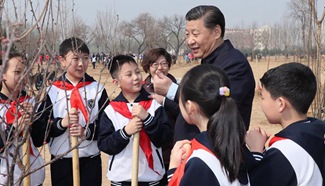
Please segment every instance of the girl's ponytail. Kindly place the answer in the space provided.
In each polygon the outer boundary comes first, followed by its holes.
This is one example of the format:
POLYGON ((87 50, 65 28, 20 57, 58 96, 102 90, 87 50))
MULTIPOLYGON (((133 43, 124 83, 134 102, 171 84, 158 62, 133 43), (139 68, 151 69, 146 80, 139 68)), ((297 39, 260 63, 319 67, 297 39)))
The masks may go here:
POLYGON ((214 150, 221 164, 225 169, 227 171, 228 177, 231 182, 237 178, 239 171, 241 163, 242 165, 243 159, 242 146, 244 142, 245 131, 245 127, 240 114, 238 110, 235 102, 232 98, 228 97, 222 97, 221 100, 220 109, 211 116, 208 122, 207 130, 208 136, 212 144, 214 150))

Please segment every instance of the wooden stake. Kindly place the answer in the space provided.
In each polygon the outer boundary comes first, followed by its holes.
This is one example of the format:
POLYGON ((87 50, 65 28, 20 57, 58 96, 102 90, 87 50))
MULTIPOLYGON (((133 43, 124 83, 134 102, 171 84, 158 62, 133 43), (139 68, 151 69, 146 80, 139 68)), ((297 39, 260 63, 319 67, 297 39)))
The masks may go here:
POLYGON ((131 186, 138 186, 138 171, 139 155, 139 140, 140 138, 139 133, 138 133, 134 134, 133 148, 132 161, 132 173, 131 186))
MULTIPOLYGON (((28 131, 25 131, 24 138, 26 138, 26 142, 24 143, 22 148, 23 148, 22 152, 24 153, 23 156, 23 164, 25 168, 25 174, 28 170, 29 172, 30 166, 30 136, 28 131)), ((24 177, 23 182, 24 186, 29 186, 31 185, 30 176, 29 174, 28 176, 24 177)))
MULTIPOLYGON (((79 159, 79 153, 78 148, 74 148, 72 151, 72 155, 73 175, 73 186, 80 186, 80 176, 79 159)), ((71 147, 75 147, 78 143, 78 137, 74 136, 71 136, 71 147)), ((76 112, 78 111, 74 108, 71 108, 71 112, 76 112)))

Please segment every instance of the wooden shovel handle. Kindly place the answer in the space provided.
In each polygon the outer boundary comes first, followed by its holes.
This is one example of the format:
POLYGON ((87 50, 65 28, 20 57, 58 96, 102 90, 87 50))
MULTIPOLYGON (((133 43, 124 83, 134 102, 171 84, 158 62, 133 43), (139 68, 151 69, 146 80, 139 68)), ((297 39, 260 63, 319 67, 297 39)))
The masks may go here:
POLYGON ((138 171, 139 155, 139 140, 140 138, 139 133, 135 133, 137 134, 134 134, 133 151, 132 156, 132 175, 131 186, 138 186, 138 171))
MULTIPOLYGON (((72 151, 72 156, 73 180, 73 186, 80 186, 80 176, 79 159, 79 153, 78 148, 74 148, 72 151)), ((78 137, 74 136, 71 136, 71 147, 75 147, 78 143, 78 137)), ((76 112, 77 110, 75 108, 71 108, 71 112, 76 112)))

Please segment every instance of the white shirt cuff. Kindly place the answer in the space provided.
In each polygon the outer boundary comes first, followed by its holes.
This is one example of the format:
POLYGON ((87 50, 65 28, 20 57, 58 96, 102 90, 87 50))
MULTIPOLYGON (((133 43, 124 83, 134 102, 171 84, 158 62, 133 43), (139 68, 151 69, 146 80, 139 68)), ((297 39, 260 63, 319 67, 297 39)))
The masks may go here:
POLYGON ((174 101, 178 87, 178 84, 174 83, 172 83, 167 93, 166 97, 169 99, 174 101))
POLYGON ((162 102, 162 106, 164 106, 166 97, 164 97, 162 102))

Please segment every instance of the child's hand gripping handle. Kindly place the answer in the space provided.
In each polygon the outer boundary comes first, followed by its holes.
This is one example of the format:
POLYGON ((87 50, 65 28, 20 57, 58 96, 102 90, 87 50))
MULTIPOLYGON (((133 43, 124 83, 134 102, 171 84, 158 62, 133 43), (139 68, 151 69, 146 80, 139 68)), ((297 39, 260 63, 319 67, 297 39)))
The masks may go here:
MULTIPOLYGON (((80 186, 80 177, 79 160, 79 154, 78 149, 79 148, 75 147, 78 143, 78 137, 76 136, 71 136, 71 147, 75 149, 72 150, 72 154, 73 176, 73 186, 80 186)), ((75 108, 71 108, 70 110, 72 113, 76 113, 77 111, 75 108)))

